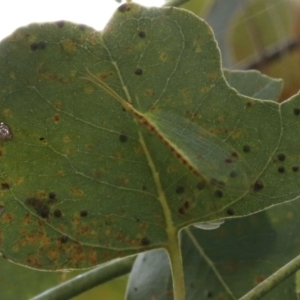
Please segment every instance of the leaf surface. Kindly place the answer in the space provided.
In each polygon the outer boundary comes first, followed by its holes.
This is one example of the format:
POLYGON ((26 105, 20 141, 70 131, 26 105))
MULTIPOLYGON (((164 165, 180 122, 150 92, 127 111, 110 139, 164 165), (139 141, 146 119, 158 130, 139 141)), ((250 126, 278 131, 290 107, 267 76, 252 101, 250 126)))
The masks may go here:
POLYGON ((120 256, 124 256, 159 247, 167 247, 170 240, 183 227, 194 222, 208 221, 249 214, 298 197, 298 160, 295 138, 299 129, 300 97, 279 105, 273 101, 264 101, 240 95, 226 83, 220 67, 220 57, 211 29, 201 20, 184 10, 172 8, 146 8, 133 4, 123 4, 117 11, 102 33, 87 27, 64 22, 31 25, 18 30, 0 44, 0 120, 3 124, 0 139, 1 214, 0 219, 1 252, 12 261, 43 269, 82 268, 93 266, 120 256), (177 133, 178 124, 185 124, 187 135, 177 133), (186 146, 197 134, 197 129, 200 135, 191 148, 186 146), (213 172, 208 166, 217 158, 213 172), (197 146, 203 149, 197 161, 197 146))

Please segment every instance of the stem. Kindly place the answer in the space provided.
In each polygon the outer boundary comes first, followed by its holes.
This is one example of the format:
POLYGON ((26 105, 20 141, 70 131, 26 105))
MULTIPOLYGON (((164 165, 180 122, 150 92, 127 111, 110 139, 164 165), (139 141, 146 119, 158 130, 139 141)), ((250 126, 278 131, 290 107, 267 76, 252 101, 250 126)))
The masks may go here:
POLYGON ((259 299, 269 292, 283 281, 287 279, 289 276, 293 275, 296 271, 300 269, 300 255, 299 255, 291 261, 274 273, 242 297, 241 296, 240 300, 254 300, 259 299))
POLYGON ((126 274, 130 272, 133 264, 137 256, 131 256, 124 259, 115 260, 95 268, 68 281, 50 289, 32 298, 31 300, 62 300, 69 299, 78 295, 98 285, 106 282, 126 274))
POLYGON ((169 6, 176 7, 180 6, 189 1, 190 0, 169 0, 168 2, 163 5, 164 6, 169 6))
POLYGON ((185 288, 184 275, 182 259, 179 239, 177 235, 178 234, 170 234, 169 237, 168 253, 169 253, 171 269, 172 273, 173 285, 174 300, 185 300, 185 288))

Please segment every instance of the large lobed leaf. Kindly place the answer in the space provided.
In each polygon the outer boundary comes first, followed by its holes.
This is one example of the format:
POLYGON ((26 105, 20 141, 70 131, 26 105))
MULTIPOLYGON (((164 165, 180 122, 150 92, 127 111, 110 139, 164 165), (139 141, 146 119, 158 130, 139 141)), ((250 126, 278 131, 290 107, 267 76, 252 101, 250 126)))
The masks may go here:
POLYGON ((146 8, 133 4, 123 4, 101 34, 87 27, 64 22, 53 24, 35 24, 20 29, 0 43, 0 114, 2 125, 0 138, 1 214, 0 220, 1 252, 10 259, 35 268, 52 269, 89 267, 119 256, 123 256, 158 247, 167 247, 170 236, 175 235, 179 229, 194 222, 207 221, 250 214, 273 205, 299 198, 297 139, 299 128, 300 100, 298 96, 282 105, 240 95, 227 84, 221 70, 219 52, 211 30, 204 22, 186 11, 173 8, 146 8))

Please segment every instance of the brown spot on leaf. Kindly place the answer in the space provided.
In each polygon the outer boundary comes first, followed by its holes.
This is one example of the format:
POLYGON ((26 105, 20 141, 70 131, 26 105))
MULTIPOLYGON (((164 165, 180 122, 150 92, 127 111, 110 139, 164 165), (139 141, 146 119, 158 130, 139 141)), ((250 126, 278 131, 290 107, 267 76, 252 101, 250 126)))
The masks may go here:
POLYGON ((89 213, 85 210, 84 210, 80 212, 80 216, 82 217, 86 217, 88 214, 89 213))
POLYGON ((189 209, 190 205, 190 202, 189 201, 185 201, 184 203, 184 207, 187 209, 189 209))
POLYGON ((143 70, 140 68, 136 68, 135 72, 134 73, 134 74, 139 76, 143 74, 143 70))
POLYGON ((60 120, 60 115, 59 114, 55 114, 53 117, 53 121, 56 123, 58 123, 60 120))
POLYGON ((144 31, 140 31, 138 34, 140 38, 145 38, 146 37, 146 33, 144 31))
POLYGON ((5 213, 7 214, 2 214, 1 220, 3 221, 1 222, 7 223, 11 223, 14 219, 14 215, 11 213, 5 213))
POLYGON ((216 197, 221 198, 223 197, 223 192, 220 190, 216 190, 214 194, 215 194, 216 197))
POLYGON ((284 161, 286 159, 286 155, 282 153, 281 153, 277 155, 278 160, 280 161, 284 161))
POLYGON ((55 211, 54 209, 53 215, 58 218, 62 216, 62 214, 61 210, 57 209, 55 211))
POLYGON ((44 203, 39 199, 34 197, 29 197, 31 198, 27 198, 25 202, 28 206, 31 206, 35 210, 37 214, 43 218, 48 218, 49 216, 50 210, 49 206, 44 203))
POLYGON ((265 279, 263 275, 257 275, 255 278, 256 285, 257 284, 259 284, 265 280, 263 279, 265 279))
POLYGON ((41 268, 43 266, 41 262, 39 261, 37 257, 33 256, 28 256, 30 257, 27 257, 26 261, 28 265, 34 268, 41 268))
POLYGON ((2 185, 1 186, 2 190, 6 190, 10 189, 10 187, 8 183, 4 182, 0 184, 2 185))
POLYGON ((48 195, 49 199, 55 199, 56 198, 56 194, 54 192, 50 192, 48 195))
POLYGON ((62 107, 62 102, 60 101, 58 101, 54 103, 54 107, 58 110, 60 110, 62 107))
POLYGON ((46 43, 42 41, 38 42, 35 42, 31 44, 30 43, 30 48, 32 51, 43 50, 46 48, 46 43))
POLYGON ((76 187, 72 187, 71 190, 71 194, 75 195, 73 196, 82 197, 84 194, 84 192, 80 189, 76 187))
POLYGON ((122 5, 118 7, 118 11, 122 13, 124 13, 130 10, 131 8, 129 3, 126 3, 122 4, 122 5))
POLYGON ((166 61, 168 57, 166 53, 162 53, 160 56, 160 60, 164 62, 166 61))
POLYGON ((300 108, 294 108, 293 112, 295 116, 296 114, 296 116, 300 115, 300 108))
POLYGON ((185 213, 185 211, 183 207, 182 207, 178 209, 178 212, 180 215, 184 215, 185 213))
POLYGON ((75 52, 77 48, 75 43, 73 41, 69 39, 64 39, 66 40, 62 40, 61 43, 62 48, 65 52, 70 53, 75 52))
POLYGON ((299 170, 299 166, 293 166, 292 168, 293 172, 298 172, 299 170))
POLYGON ((65 21, 61 20, 62 21, 58 21, 57 20, 56 25, 60 28, 64 27, 65 23, 65 21))
POLYGON ((256 191, 254 192, 262 190, 264 187, 264 185, 262 181, 257 180, 254 184, 253 186, 253 190, 256 191))
POLYGON ((119 137, 120 142, 124 143, 125 142, 128 140, 127 136, 123 134, 122 133, 119 137))
POLYGON ((143 237, 141 240, 141 244, 144 246, 146 246, 150 245, 150 239, 147 237, 143 237))
POLYGON ((179 194, 180 194, 184 193, 185 189, 183 186, 178 186, 176 189, 176 193, 179 194))
POLYGON ((226 212, 228 214, 226 215, 233 216, 235 214, 234 210, 232 208, 228 208, 226 212))
POLYGON ((64 235, 65 236, 60 237, 59 240, 60 242, 64 244, 65 242, 66 244, 69 239, 68 237, 64 235))

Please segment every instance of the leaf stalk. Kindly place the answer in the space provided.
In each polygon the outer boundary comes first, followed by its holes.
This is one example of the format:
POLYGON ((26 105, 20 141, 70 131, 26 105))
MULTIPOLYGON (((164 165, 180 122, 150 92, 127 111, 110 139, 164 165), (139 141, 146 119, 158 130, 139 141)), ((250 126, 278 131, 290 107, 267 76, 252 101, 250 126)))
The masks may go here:
POLYGON ((300 255, 299 255, 277 271, 267 278, 262 282, 242 297, 241 296, 240 300, 253 300, 260 299, 269 292, 293 274, 300 269, 300 255))
POLYGON ((136 258, 136 256, 131 256, 125 258, 112 261, 95 268, 83 274, 79 275, 72 279, 59 285, 47 290, 40 294, 32 298, 31 300, 62 300, 69 299, 78 295, 96 286, 104 283, 129 273, 136 258))

